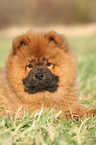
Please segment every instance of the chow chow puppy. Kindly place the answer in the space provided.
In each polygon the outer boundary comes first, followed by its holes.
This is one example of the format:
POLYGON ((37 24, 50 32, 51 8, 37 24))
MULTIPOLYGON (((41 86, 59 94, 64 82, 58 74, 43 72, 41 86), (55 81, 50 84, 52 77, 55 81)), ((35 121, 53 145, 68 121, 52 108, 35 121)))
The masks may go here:
POLYGON ((29 32, 25 34, 18 37, 14 40, 12 49, 10 53, 9 54, 8 59, 6 63, 6 67, 0 70, 0 107, 4 107, 10 109, 8 110, 14 111, 18 110, 19 107, 22 106, 26 109, 28 109, 31 107, 33 111, 41 107, 42 105, 47 108, 53 107, 56 111, 62 110, 62 115, 66 117, 70 118, 70 109, 74 117, 75 117, 77 116, 83 118, 87 115, 87 116, 93 114, 93 116, 96 115, 96 109, 89 108, 85 105, 79 104, 78 99, 78 87, 76 83, 76 71, 75 58, 68 45, 65 39, 61 35, 54 32, 44 33, 33 33, 29 32))

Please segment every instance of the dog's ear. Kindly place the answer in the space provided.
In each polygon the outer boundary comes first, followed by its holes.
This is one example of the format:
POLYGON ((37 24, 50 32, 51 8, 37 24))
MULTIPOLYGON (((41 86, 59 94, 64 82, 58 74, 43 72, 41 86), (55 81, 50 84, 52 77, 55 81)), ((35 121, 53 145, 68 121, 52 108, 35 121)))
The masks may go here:
POLYGON ((28 46, 30 41, 28 37, 25 35, 21 35, 23 36, 20 36, 16 38, 15 39, 13 42, 13 54, 15 55, 18 50, 23 46, 28 46))
POLYGON ((56 45, 60 45, 63 41, 61 37, 60 39, 60 37, 57 33, 53 31, 54 32, 50 32, 46 35, 46 39, 47 38, 49 43, 53 41, 56 45))
POLYGON ((51 32, 47 33, 45 37, 48 39, 48 43, 53 42, 57 45, 56 46, 60 47, 58 48, 63 48, 65 50, 63 51, 68 51, 68 47, 66 39, 65 38, 64 39, 62 35, 58 34, 57 33, 53 31, 54 32, 51 32))

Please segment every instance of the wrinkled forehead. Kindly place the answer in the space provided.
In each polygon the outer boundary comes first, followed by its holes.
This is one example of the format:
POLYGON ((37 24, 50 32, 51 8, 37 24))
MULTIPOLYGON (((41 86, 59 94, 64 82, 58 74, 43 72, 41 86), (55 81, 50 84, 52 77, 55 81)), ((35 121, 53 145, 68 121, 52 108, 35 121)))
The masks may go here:
POLYGON ((30 59, 30 63, 37 64, 43 64, 47 62, 48 60, 43 57, 40 57, 39 59, 35 57, 31 60, 30 59))

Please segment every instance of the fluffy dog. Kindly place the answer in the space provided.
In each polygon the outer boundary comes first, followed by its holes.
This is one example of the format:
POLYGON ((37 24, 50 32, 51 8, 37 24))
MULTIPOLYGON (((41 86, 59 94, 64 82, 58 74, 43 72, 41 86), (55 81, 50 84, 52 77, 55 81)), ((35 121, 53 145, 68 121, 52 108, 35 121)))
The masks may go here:
POLYGON ((96 115, 96 109, 89 108, 85 105, 79 104, 78 99, 78 88, 76 82, 76 69, 75 60, 74 56, 69 47, 65 39, 61 35, 54 32, 44 33, 33 33, 29 32, 16 38, 13 43, 13 47, 10 53, 9 54, 8 59, 6 63, 6 67, 0 70, 0 105, 1 107, 5 107, 11 110, 12 111, 16 111, 22 105, 25 109, 29 109, 31 107, 33 111, 39 108, 43 105, 47 108, 52 107, 54 107, 56 111, 62 110, 62 115, 65 115, 65 118, 70 116, 70 107, 73 114, 73 116, 77 115, 82 118, 91 114, 96 115))

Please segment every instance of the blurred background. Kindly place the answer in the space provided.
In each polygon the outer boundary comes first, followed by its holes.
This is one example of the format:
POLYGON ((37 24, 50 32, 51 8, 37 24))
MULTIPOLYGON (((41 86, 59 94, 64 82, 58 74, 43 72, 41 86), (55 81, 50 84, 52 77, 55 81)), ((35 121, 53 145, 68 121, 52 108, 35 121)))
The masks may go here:
POLYGON ((5 30, 3 31, 4 32, 0 31, 2 36, 5 35, 16 35, 17 33, 20 34, 30 29, 33 30, 37 30, 38 32, 38 29, 42 30, 42 27, 44 31, 47 30, 55 30, 60 32, 61 33, 65 32, 65 34, 73 35, 74 34, 84 34, 84 31, 87 33, 85 34, 94 33, 96 32, 96 25, 92 25, 96 22, 96 0, 0 0, 0 30, 5 30), (92 24, 91 26, 87 25, 87 28, 85 25, 87 24, 92 24), (82 25, 79 30, 77 26, 79 26, 82 25), (70 25, 71 27, 73 29, 70 29, 70 25), (72 31, 70 30, 74 30, 74 32, 72 31), (75 24, 75 28, 74 26, 75 24))
POLYGON ((0 28, 2 28, 14 25, 27 25, 44 26, 60 24, 66 24, 68 25, 82 23, 84 24, 90 22, 96 22, 96 0, 0 0, 0 28))

